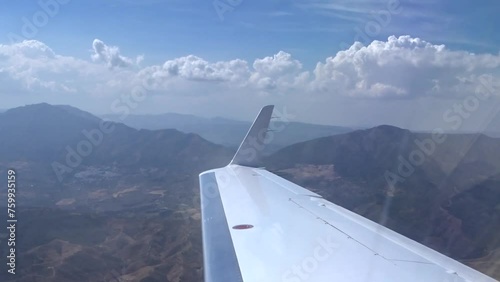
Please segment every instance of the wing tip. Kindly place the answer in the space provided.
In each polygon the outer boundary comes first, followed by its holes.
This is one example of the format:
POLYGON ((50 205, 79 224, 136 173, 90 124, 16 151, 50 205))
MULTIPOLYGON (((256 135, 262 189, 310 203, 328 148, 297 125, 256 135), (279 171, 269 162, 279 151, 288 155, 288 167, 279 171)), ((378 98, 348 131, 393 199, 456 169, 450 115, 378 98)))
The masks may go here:
POLYGON ((266 144, 265 140, 267 135, 267 133, 273 110, 274 110, 274 105, 267 105, 262 107, 259 113, 254 121, 245 138, 240 145, 235 155, 229 165, 240 165, 244 166, 257 167, 261 165, 261 159, 262 151, 266 144))

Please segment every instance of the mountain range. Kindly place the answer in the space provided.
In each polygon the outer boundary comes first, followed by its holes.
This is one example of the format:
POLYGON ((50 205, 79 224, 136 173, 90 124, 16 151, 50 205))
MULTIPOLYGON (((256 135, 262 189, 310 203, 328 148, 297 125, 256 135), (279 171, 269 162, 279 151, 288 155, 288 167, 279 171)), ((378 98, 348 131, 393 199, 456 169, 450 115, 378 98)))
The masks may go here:
POLYGON ((0 138, 0 153, 4 160, 15 160, 24 159, 38 161, 64 163, 69 152, 73 152, 92 150, 88 157, 85 151, 82 155, 82 164, 111 164, 117 162, 123 165, 156 165, 160 164, 175 167, 176 170, 185 169, 193 170, 202 167, 221 165, 220 156, 224 156, 224 160, 231 156, 230 150, 207 141, 195 134, 186 134, 174 129, 150 130, 138 130, 119 123, 109 122, 105 123, 100 119, 90 114, 68 106, 52 106, 48 104, 38 104, 12 109, 0 114, 0 132, 4 133, 0 138))
MULTIPOLYGON (((129 115, 123 118, 119 115, 105 115, 101 118, 116 122, 121 122, 133 128, 155 130, 169 128, 173 128, 186 133, 194 133, 213 143, 220 144, 230 148, 236 149, 244 138, 252 122, 241 121, 218 117, 212 118, 204 118, 192 115, 172 113, 157 115, 129 115)), ((317 138, 350 132, 355 129, 348 127, 312 124, 282 120, 278 117, 271 123, 280 124, 275 126, 280 129, 279 134, 274 134, 275 138, 266 146, 265 153, 269 154, 289 145, 317 138)))
MULTIPOLYGON (((119 123, 104 123, 98 118, 72 107, 38 104, 12 109, 0 114, 0 175, 6 176, 7 169, 15 169, 17 177, 18 229, 17 244, 18 272, 15 276, 0 273, 0 281, 200 281, 202 260, 201 250, 197 174, 209 168, 225 165, 232 157, 234 151, 207 141, 195 134, 186 134, 173 129, 155 130, 137 130, 119 123)), ((0 231, 0 245, 6 245, 8 233, 0 231)), ((0 192, 2 207, 6 202, 7 194, 5 189, 0 192)), ((6 217, 6 208, 2 208, 0 215, 6 217)), ((4 247, 1 254, 7 256, 4 247)))

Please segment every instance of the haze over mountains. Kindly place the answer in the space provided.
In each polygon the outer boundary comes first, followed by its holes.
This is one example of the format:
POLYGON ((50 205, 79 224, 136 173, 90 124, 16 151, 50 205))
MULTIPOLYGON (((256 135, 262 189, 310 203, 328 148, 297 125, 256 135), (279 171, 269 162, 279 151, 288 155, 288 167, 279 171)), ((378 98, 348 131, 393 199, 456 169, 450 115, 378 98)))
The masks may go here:
MULTIPOLYGON (((215 118, 204 118, 192 115, 170 113, 159 115, 129 115, 123 120, 120 115, 106 115, 102 116, 104 119, 117 122, 122 122, 127 125, 134 128, 155 130, 169 128, 174 128, 182 132, 198 134, 205 139, 214 143, 219 144, 236 149, 244 138, 252 122, 241 121, 217 117, 215 118)), ((272 122, 282 124, 280 134, 274 134, 275 137, 269 145, 265 149, 268 154, 289 145, 317 138, 350 132, 354 130, 353 128, 338 126, 320 125, 289 121, 278 116, 272 122)))
MULTIPOLYGON (((242 121, 218 117, 212 118, 204 118, 194 115, 171 113, 151 115, 127 115, 125 119, 120 115, 115 114, 101 115, 103 119, 126 124, 131 127, 138 129, 145 129, 156 130, 160 129, 173 128, 186 133, 194 133, 199 135, 205 139, 214 143, 219 144, 233 148, 237 148, 241 141, 244 137, 251 123, 250 121, 242 121)), ((277 134, 273 142, 266 147, 266 152, 269 154, 289 145, 310 140, 317 138, 351 132, 357 129, 369 128, 374 126, 359 125, 354 127, 312 124, 285 120, 280 122, 280 118, 278 115, 273 121, 287 124, 284 131, 277 134)), ((455 134, 482 133, 491 137, 500 138, 500 112, 495 115, 492 115, 492 119, 483 127, 468 131, 452 130, 446 133, 455 134)), ((433 128, 426 130, 413 130, 416 132, 432 132, 433 128)))
MULTIPOLYGON (((198 174, 203 170, 227 165, 235 150, 214 144, 195 134, 187 134, 173 129, 139 130, 117 123, 102 123, 98 117, 71 107, 39 104, 9 110, 0 114, 0 171, 3 176, 9 167, 18 171, 19 231, 19 272, 11 281, 202 281, 201 231, 198 195, 198 174)), ((266 162, 269 169, 324 196, 328 199, 464 262, 496 278, 500 278, 500 241, 497 235, 500 230, 500 140, 482 135, 439 135, 416 133, 390 126, 380 126, 375 128, 315 139, 286 147, 267 157, 266 162)), ((208 122, 208 126, 219 123, 235 124, 235 130, 246 124, 220 119, 208 122)), ((0 229, 0 244, 4 245, 7 233, 0 229)), ((5 191, 0 191, 0 198, 6 199, 5 191)))
POLYGON ((486 134, 493 137, 500 138, 500 112, 498 112, 494 117, 485 130, 485 134, 486 134))
POLYGON ((167 163, 177 169, 195 169, 201 166, 223 164, 215 157, 223 155, 229 156, 228 150, 221 146, 213 144, 194 134, 186 134, 173 129, 166 129, 153 131, 147 130, 137 130, 119 123, 110 123, 100 124, 100 119, 90 114, 68 106, 52 106, 45 103, 12 109, 0 115, 0 131, 9 133, 1 136, 0 152, 5 160, 27 159, 48 162, 60 161, 61 164, 65 162, 67 155, 73 151, 79 151, 80 145, 91 144, 81 148, 84 153, 80 153, 83 164, 111 164, 116 162, 122 165, 132 165, 153 164, 161 162, 163 166, 167 163), (190 156, 196 159, 197 163, 192 162, 190 156), (86 156, 88 149, 90 154, 86 156))

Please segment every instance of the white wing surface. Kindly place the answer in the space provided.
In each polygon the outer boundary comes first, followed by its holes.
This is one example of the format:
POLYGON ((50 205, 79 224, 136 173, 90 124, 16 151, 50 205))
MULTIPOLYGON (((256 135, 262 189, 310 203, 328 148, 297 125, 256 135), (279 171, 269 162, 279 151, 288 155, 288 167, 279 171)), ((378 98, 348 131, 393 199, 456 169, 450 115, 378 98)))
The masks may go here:
POLYGON ((302 281, 403 282, 463 282, 497 281, 435 251, 348 210, 325 200, 319 195, 275 175, 258 166, 261 148, 266 142, 265 137, 273 107, 269 106, 263 108, 229 166, 200 173, 205 282, 264 282, 269 281, 298 282, 302 281))

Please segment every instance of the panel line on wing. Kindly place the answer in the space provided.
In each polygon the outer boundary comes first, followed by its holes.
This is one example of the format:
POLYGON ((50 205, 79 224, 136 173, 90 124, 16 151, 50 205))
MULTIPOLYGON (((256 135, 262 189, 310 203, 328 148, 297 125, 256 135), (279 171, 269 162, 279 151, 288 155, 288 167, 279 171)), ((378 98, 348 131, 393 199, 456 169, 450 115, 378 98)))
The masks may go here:
POLYGON ((353 236, 341 229, 336 226, 307 208, 296 201, 290 197, 289 201, 290 201, 306 211, 317 218, 319 220, 323 222, 346 236, 347 236, 348 239, 352 240, 372 252, 374 255, 379 256, 385 260, 391 262, 407 262, 425 264, 434 265, 434 264, 430 262, 416 261, 404 260, 387 258, 379 252, 376 251, 360 241, 353 236))
POLYGON ((384 259, 388 261, 390 261, 390 260, 369 247, 356 239, 352 236, 334 225, 320 216, 316 214, 302 205, 293 199, 291 198, 288 200, 290 201, 306 211, 321 221, 343 234, 349 239, 352 240, 357 243, 364 247, 370 251, 375 255, 379 256, 384 259))

